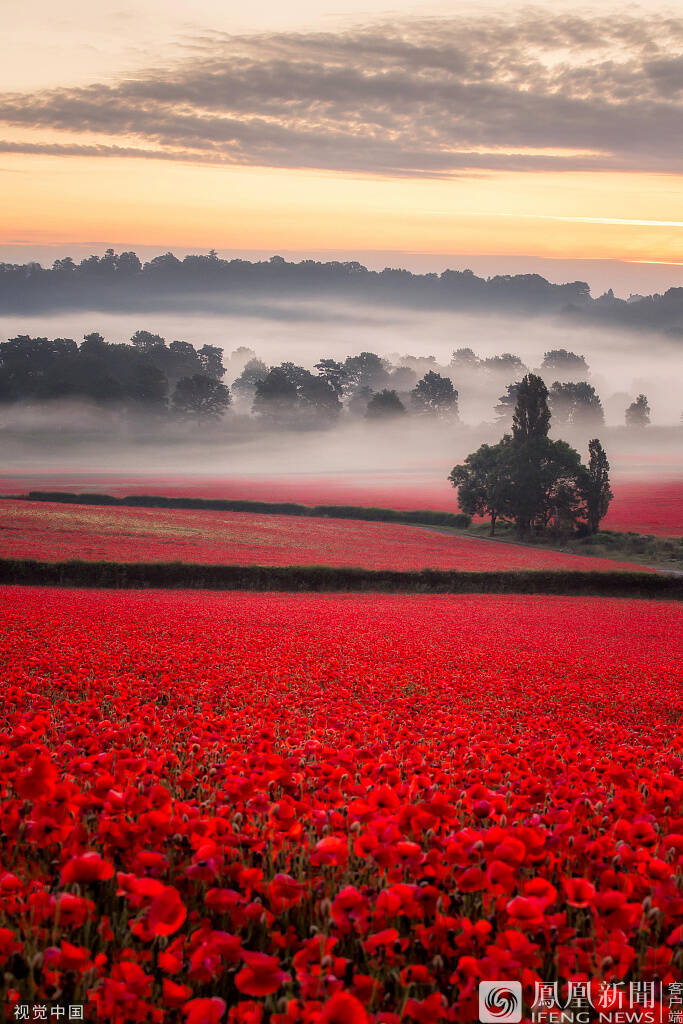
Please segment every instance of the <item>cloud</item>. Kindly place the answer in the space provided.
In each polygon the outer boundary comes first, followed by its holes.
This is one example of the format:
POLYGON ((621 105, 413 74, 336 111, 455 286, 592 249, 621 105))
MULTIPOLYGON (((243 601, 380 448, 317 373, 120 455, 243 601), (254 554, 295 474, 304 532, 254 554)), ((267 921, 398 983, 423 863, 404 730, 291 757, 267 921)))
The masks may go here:
POLYGON ((376 24, 336 33, 279 33, 250 36, 208 35, 194 41, 186 61, 108 84, 0 96, 0 124, 33 130, 31 142, 9 137, 0 143, 0 151, 107 156, 359 172, 378 175, 432 176, 501 170, 623 170, 679 172, 683 151, 683 20, 639 12, 606 18, 546 14, 536 9, 511 17, 414 19, 394 24, 376 24), (41 142, 34 133, 50 129, 50 141, 41 142), (55 132, 69 134, 67 142, 54 141, 55 132))

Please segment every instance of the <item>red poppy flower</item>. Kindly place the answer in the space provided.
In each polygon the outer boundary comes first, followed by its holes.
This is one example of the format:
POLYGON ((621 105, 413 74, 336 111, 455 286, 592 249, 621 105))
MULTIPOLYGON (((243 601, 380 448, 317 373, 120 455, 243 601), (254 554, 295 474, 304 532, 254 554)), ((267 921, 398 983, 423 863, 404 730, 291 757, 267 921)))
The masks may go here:
POLYGON ((241 1001, 229 1009, 228 1020, 229 1024, 261 1024, 263 1017, 263 1005, 250 1001, 241 1001))
POLYGON ((595 896, 595 887, 585 879, 581 878, 571 878, 565 880, 564 885, 565 892, 569 905, 577 907, 586 907, 590 905, 595 896))
POLYGON ((246 965, 235 975, 235 984, 238 990, 244 994, 258 997, 267 995, 274 992, 290 979, 289 975, 280 969, 277 958, 256 952, 243 952, 243 959, 246 965))
POLYGON ((545 903, 539 899, 519 896, 507 902, 506 909, 510 918, 522 927, 529 926, 535 926, 539 924, 543 921, 545 907, 545 903))
POLYGON ((58 776, 58 771, 50 758, 44 755, 37 755, 28 771, 19 774, 16 781, 16 789, 21 798, 31 800, 45 799, 53 794, 58 776))
POLYGON ((179 984, 165 977, 162 982, 162 993, 165 1004, 173 1008, 177 1008, 185 1005, 192 994, 191 988, 184 984, 179 984))
POLYGON ((177 889, 171 886, 167 886, 153 900, 148 914, 146 923, 149 931, 158 936, 172 934, 180 928, 187 916, 187 910, 181 899, 177 889))
POLYGON ((187 1018, 186 1024, 217 1024, 225 1014, 226 1004, 223 999, 216 997, 210 998, 196 998, 184 1004, 183 1011, 187 1018))
POLYGON ((365 1009, 358 999, 349 992, 338 992, 325 1002, 320 1018, 320 1024, 368 1024, 368 1016, 365 1009))
POLYGON ((84 883, 107 880, 113 876, 114 872, 113 866, 102 858, 98 852, 92 851, 71 858, 64 866, 61 873, 61 879, 63 883, 77 882, 84 883))

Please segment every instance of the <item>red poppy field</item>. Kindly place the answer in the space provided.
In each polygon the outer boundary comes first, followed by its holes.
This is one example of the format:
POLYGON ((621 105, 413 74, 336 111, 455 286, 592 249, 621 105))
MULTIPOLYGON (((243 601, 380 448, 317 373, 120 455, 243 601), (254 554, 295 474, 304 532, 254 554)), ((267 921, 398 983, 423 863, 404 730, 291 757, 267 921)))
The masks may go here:
POLYGON ((121 561, 178 561, 213 564, 306 565, 354 566, 371 569, 418 569, 429 568, 483 571, 489 570, 542 569, 609 571, 622 569, 648 571, 645 567, 628 563, 445 533, 425 528, 376 522, 228 512, 99 507, 3 500, 0 504, 0 557, 37 559, 51 561, 69 559, 121 561))
POLYGON ((530 1001, 536 982, 580 980, 671 983, 683 975, 683 690, 679 676, 681 608, 667 603, 542 597, 429 597, 71 591, 1 588, 4 712, 0 743, 3 842, 0 875, 0 958, 8 1019, 15 1004, 84 1004, 85 1019, 229 1024, 475 1021, 479 979, 518 979, 530 1001))
MULTIPOLYGON (((268 501, 290 501, 308 504, 350 504, 402 509, 428 508, 456 512, 458 508, 456 491, 435 473, 361 478, 328 477, 303 474, 276 478, 232 478, 153 476, 119 476, 115 474, 74 473, 65 470, 60 473, 16 475, 0 477, 0 493, 25 493, 30 489, 88 491, 99 491, 118 495, 137 494, 154 494, 268 501)), ((656 478, 650 475, 639 479, 616 475, 612 482, 614 498, 603 524, 604 529, 639 532, 665 536, 681 536, 683 532, 683 480, 682 476, 656 478)))

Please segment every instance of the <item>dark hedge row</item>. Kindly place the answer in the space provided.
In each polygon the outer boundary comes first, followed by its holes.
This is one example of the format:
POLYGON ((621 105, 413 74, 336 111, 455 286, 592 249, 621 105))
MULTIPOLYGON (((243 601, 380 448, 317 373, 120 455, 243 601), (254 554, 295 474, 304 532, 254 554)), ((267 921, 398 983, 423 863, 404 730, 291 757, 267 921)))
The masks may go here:
POLYGON ((471 572, 429 570, 415 571, 370 570, 319 566, 297 566, 275 567, 174 563, 130 563, 70 561, 52 563, 17 559, 0 559, 0 583, 43 585, 71 587, 193 589, 279 591, 401 592, 406 593, 507 593, 612 596, 675 600, 683 600, 683 579, 674 576, 633 572, 603 572, 515 571, 471 572))
POLYGON ((149 495, 134 495, 122 497, 93 493, 31 491, 26 495, 13 496, 28 500, 72 504, 86 504, 137 507, 244 512, 312 517, 323 517, 435 526, 443 526, 464 529, 471 525, 471 517, 461 513, 453 513, 430 510, 401 510, 343 505, 324 505, 314 506, 285 502, 267 502, 244 500, 211 499, 149 495))

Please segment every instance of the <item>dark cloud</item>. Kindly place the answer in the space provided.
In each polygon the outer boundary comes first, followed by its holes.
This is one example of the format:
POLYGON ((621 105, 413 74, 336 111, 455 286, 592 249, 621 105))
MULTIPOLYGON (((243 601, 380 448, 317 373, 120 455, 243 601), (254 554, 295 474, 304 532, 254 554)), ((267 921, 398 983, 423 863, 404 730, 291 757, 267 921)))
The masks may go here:
POLYGON ((493 170, 630 170, 678 172, 683 154, 683 20, 643 14, 592 18, 529 11, 515 18, 417 20, 332 33, 205 37, 192 43, 192 57, 174 68, 162 68, 112 84, 0 96, 0 121, 7 125, 51 130, 50 142, 0 141, 0 150, 146 158, 286 167, 302 167, 414 176, 493 170), (68 142, 54 142, 54 130, 72 134, 68 142), (73 134, 88 133, 88 141, 73 141, 73 134))

